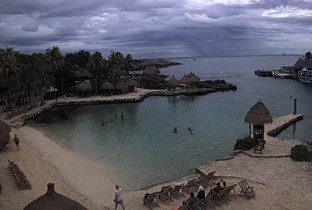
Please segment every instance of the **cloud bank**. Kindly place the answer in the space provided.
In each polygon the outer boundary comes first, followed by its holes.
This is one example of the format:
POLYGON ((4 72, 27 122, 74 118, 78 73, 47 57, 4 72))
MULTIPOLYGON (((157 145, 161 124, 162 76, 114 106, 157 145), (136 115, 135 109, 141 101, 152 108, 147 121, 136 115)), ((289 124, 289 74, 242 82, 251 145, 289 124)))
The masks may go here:
POLYGON ((105 55, 113 50, 132 54, 136 57, 167 57, 190 56, 219 56, 273 54, 293 54, 297 53, 302 54, 311 49, 312 43, 311 39, 312 31, 312 4, 310 0, 126 0, 74 0, 2 0, 0 10, 0 47, 9 46, 23 52, 34 52, 43 51, 53 46, 59 46, 64 53, 83 49, 93 51, 100 51, 105 55))

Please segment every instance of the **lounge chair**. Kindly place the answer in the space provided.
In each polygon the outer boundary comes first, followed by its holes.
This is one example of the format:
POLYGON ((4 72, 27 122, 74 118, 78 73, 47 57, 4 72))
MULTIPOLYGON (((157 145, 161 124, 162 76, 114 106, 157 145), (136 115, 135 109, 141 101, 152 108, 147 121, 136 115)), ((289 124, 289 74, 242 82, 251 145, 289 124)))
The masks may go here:
POLYGON ((155 207, 159 207, 158 200, 158 192, 154 192, 154 193, 147 194, 144 198, 143 196, 143 205, 147 206, 149 208, 155 207))
POLYGON ((213 200, 216 204, 220 205, 220 204, 224 203, 228 204, 227 194, 226 193, 226 189, 224 189, 220 191, 213 196, 213 200))
POLYGON ((230 200, 231 197, 236 198, 235 189, 235 187, 238 185, 236 184, 232 185, 231 185, 225 188, 226 190, 226 194, 228 199, 230 200))
POLYGON ((171 187, 171 191, 170 193, 171 197, 178 198, 183 196, 184 198, 184 194, 182 190, 183 186, 184 185, 175 185, 172 189, 171 187))
POLYGON ((253 189, 253 187, 249 186, 246 180, 242 180, 242 181, 238 183, 241 188, 240 196, 241 195, 242 195, 246 197, 248 199, 256 196, 254 195, 256 194, 253 189))
POLYGON ((170 193, 172 188, 171 185, 167 185, 169 186, 164 186, 162 187, 160 192, 158 192, 158 199, 164 202, 164 201, 168 201, 168 200, 172 201, 172 198, 170 193))
POLYGON ((198 178, 198 181, 200 184, 201 185, 205 188, 214 186, 216 184, 214 179, 214 175, 216 171, 212 171, 214 172, 211 172, 206 175, 204 175, 198 178))
POLYGON ((187 182, 183 188, 183 192, 187 193, 188 194, 193 193, 191 192, 196 192, 198 189, 200 182, 199 184, 198 179, 194 178, 196 179, 192 179, 187 182))
POLYGON ((210 194, 208 193, 204 200, 201 200, 199 204, 200 209, 202 209, 215 208, 215 205, 212 199, 213 195, 214 194, 210 194))

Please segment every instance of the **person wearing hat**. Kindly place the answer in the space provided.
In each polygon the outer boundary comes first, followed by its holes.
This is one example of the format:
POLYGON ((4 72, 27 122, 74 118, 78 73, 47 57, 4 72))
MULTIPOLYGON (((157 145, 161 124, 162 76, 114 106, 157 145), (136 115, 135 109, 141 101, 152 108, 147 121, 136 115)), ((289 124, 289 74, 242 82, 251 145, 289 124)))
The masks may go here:
POLYGON ((16 134, 15 135, 13 139, 13 140, 15 143, 17 150, 19 150, 19 145, 20 141, 16 134))
POLYGON ((197 197, 200 201, 201 200, 205 199, 205 192, 202 186, 199 186, 199 191, 197 195, 197 197))

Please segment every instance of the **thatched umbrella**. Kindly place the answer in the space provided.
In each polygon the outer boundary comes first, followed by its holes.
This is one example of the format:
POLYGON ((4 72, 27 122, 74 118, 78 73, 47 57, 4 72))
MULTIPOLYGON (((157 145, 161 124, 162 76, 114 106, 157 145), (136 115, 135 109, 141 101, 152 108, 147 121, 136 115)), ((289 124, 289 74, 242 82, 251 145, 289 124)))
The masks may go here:
POLYGON ((127 84, 124 82, 117 82, 119 83, 115 84, 115 89, 117 92, 118 93, 124 93, 128 88, 127 84))
POLYGON ((245 122, 248 123, 256 125, 263 125, 266 123, 272 123, 273 119, 269 111, 265 105, 260 101, 259 101, 248 111, 245 117, 245 122))
POLYGON ((253 124, 253 128, 254 138, 255 140, 259 140, 261 143, 261 148, 264 148, 264 142, 263 144, 264 134, 264 124, 268 123, 272 123, 273 119, 269 111, 265 105, 260 101, 259 101, 249 110, 245 117, 245 122, 248 123, 249 123, 249 134, 251 137, 251 124, 253 124))
POLYGON ((87 92, 91 92, 92 91, 92 87, 91 84, 90 84, 86 82, 83 82, 79 83, 76 87, 76 91, 79 92, 83 93, 87 92))
POLYGON ((147 66, 143 72, 143 74, 148 75, 156 75, 160 74, 160 73, 159 69, 155 66, 147 66))
POLYGON ((105 82, 101 85, 101 89, 103 93, 107 95, 111 95, 113 93, 114 89, 114 88, 113 84, 107 81, 105 82))
POLYGON ((196 83, 200 82, 200 78, 194 74, 190 77, 191 84, 192 82, 193 84, 196 83))
POLYGON ((174 76, 168 81, 169 86, 171 86, 174 90, 176 86, 177 87, 178 87, 180 83, 179 82, 174 76))
POLYGON ((128 87, 128 91, 130 92, 134 92, 136 86, 137 88, 139 85, 139 83, 135 80, 133 78, 129 78, 131 79, 128 79, 126 83, 128 87))
POLYGON ((190 85, 192 82, 189 76, 185 76, 185 75, 180 79, 179 83, 180 82, 181 84, 190 85))
POLYGON ((4 122, 0 120, 0 151, 2 151, 6 145, 10 140, 10 134, 8 134, 12 131, 11 130, 10 126, 9 126, 4 122))
POLYGON ((55 192, 53 183, 49 183, 47 193, 41 196, 27 205, 24 209, 25 210, 76 210, 87 210, 87 208, 86 208, 77 202, 70 199, 65 196, 62 195, 55 192))

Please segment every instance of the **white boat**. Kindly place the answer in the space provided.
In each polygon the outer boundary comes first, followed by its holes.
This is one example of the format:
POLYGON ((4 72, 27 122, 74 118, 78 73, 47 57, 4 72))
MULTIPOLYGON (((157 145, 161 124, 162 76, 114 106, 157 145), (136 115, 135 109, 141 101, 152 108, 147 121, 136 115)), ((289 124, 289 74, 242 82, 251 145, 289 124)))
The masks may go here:
POLYGON ((298 79, 302 82, 312 84, 312 68, 305 68, 301 71, 299 71, 298 75, 298 79))
POLYGON ((292 74, 288 71, 282 70, 278 69, 280 70, 272 70, 272 74, 274 78, 287 79, 293 78, 294 77, 293 74, 292 74))

